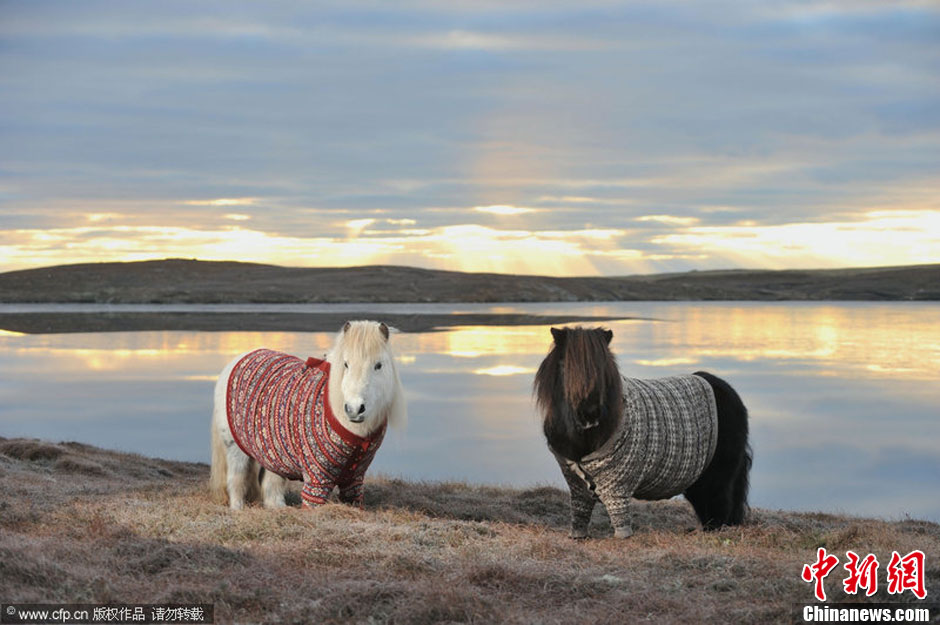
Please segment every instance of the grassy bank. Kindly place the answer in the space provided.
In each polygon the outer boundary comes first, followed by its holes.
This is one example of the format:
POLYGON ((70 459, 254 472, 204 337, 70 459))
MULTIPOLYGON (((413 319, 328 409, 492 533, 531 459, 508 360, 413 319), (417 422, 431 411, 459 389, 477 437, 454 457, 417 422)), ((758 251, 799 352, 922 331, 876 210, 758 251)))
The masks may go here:
MULTIPOLYGON (((293 508, 273 512, 254 507, 235 514, 210 502, 205 490, 207 465, 166 461, 103 450, 81 444, 0 438, 0 585, 3 602, 214 602, 217 622, 326 623, 435 623, 793 622, 800 605, 813 602, 810 585, 800 581, 800 571, 821 545, 845 559, 845 549, 874 554, 885 564, 892 550, 926 552, 928 600, 940 594, 940 525, 916 520, 890 522, 756 509, 748 526, 707 534, 698 530, 689 505, 681 501, 636 504, 634 538, 613 540, 606 517, 596 511, 590 541, 567 539, 567 495, 550 487, 516 490, 376 478, 367 482, 365 511, 333 503, 313 511, 293 508)), ((843 600, 840 569, 826 580, 829 594, 843 600)), ((883 578, 874 600, 899 600, 886 594, 883 578)), ((909 591, 901 600, 914 601, 909 591)))

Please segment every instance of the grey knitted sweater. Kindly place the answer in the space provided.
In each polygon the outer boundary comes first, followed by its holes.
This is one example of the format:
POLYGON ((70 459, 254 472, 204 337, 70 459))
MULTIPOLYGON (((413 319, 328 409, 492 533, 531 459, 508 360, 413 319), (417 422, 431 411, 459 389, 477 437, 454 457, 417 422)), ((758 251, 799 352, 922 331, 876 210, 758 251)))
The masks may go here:
POLYGON ((707 381, 694 375, 645 380, 623 378, 624 413, 617 430, 601 448, 575 462, 555 454, 571 493, 572 536, 584 536, 597 498, 606 506, 617 536, 631 535, 628 499, 632 497, 639 499, 665 499, 681 493, 698 479, 712 459, 717 443, 717 409, 713 390, 707 381))

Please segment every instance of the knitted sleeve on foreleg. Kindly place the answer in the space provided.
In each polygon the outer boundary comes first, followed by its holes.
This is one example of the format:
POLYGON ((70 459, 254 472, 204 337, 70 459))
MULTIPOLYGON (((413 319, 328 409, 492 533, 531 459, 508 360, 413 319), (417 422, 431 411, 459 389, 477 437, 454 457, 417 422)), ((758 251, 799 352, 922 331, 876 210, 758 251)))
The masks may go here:
POLYGON ((630 509, 630 503, 631 493, 614 488, 601 490, 599 493, 600 498, 604 505, 610 518, 611 524, 618 536, 624 534, 628 535, 632 533, 632 523, 630 509))
POLYGON ((356 505, 361 508, 363 507, 363 497, 364 493, 363 486, 363 477, 360 476, 351 482, 340 486, 340 500, 345 503, 356 505))
POLYGON ((595 491, 608 513, 612 524, 618 536, 629 535, 631 526, 630 499, 644 474, 648 451, 646 441, 649 429, 633 408, 633 397, 628 393, 625 397, 626 411, 617 431, 601 449, 585 457, 580 464, 583 471, 592 476, 596 484, 595 491))
POLYGON ((596 495, 588 487, 584 479, 576 474, 569 466, 567 460, 556 455, 556 460, 569 487, 570 495, 571 526, 574 533, 579 532, 586 533, 596 501, 596 495))
POLYGON ((304 481, 303 487, 301 491, 302 507, 312 507, 325 504, 334 485, 307 477, 304 481))
POLYGON ((643 473, 642 460, 643 454, 630 453, 643 450, 642 445, 625 444, 616 446, 610 456, 585 468, 591 470, 601 469, 594 476, 597 481, 596 492, 608 513, 612 526, 623 533, 631 528, 630 500, 643 473))

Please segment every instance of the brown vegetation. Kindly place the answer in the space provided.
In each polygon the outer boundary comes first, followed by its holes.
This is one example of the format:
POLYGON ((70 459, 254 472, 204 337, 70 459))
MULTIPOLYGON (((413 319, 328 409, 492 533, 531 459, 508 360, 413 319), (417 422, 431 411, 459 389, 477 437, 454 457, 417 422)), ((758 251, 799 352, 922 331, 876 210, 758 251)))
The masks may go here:
MULTIPOLYGON (((507 489, 444 483, 414 483, 380 477, 367 482, 365 511, 333 503, 312 511, 293 508, 276 511, 252 508, 236 513, 208 500, 207 465, 167 461, 103 450, 81 444, 0 438, 0 585, 3 602, 173 602, 214 603, 217 622, 322 623, 608 623, 793 622, 801 605, 812 603, 812 589, 798 576, 820 545, 834 552, 875 553, 884 563, 892 550, 926 552, 928 597, 940 594, 940 525, 919 521, 884 522, 827 515, 754 510, 748 526, 711 533, 699 531, 689 505, 680 501, 636 504, 634 538, 613 540, 607 518, 597 512, 589 541, 567 539, 567 495, 556 488, 507 489)), ((827 592, 842 598, 840 569, 827 579, 827 592)), ((886 595, 883 580, 875 600, 899 600, 886 595)))
POLYGON ((173 259, 157 261, 79 264, 0 273, 0 302, 186 303, 301 302, 523 302, 673 300, 940 300, 940 264, 900 267, 777 271, 755 270, 695 271, 682 273, 615 277, 561 277, 457 272, 393 266, 376 266, 337 268, 298 268, 246 263, 173 259))

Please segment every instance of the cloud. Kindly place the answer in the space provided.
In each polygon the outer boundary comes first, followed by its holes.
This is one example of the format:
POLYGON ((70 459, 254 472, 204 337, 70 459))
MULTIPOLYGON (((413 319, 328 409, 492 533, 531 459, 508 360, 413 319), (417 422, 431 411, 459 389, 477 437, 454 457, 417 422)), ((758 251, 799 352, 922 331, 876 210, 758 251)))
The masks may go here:
POLYGON ((654 222, 671 225, 683 226, 687 226, 700 222, 699 218, 695 217, 684 217, 669 215, 646 215, 635 218, 637 222, 654 222))
POLYGON ((548 52, 590 50, 600 50, 612 47, 615 43, 596 38, 567 36, 563 34, 549 35, 535 35, 523 33, 510 33, 512 34, 459 30, 451 30, 446 32, 428 34, 399 39, 398 43, 445 50, 479 50, 504 52, 509 51, 544 51, 548 52))
POLYGON ((308 266, 340 266, 389 263, 394 264, 418 264, 418 260, 431 267, 472 271, 498 271, 530 273, 597 274, 593 259, 623 257, 617 241, 625 231, 614 229, 588 229, 572 231, 535 231, 498 229, 469 224, 423 229, 409 228, 369 229, 381 223, 372 218, 346 222, 347 232, 344 237, 305 237, 268 233, 238 226, 215 229, 198 229, 157 226, 100 226, 60 229, 6 231, 0 235, 0 266, 18 268, 31 265, 114 260, 144 260, 171 257, 192 257, 215 260, 234 258, 249 261, 308 266))
POLYGON ((82 227, 3 231, 0 235, 0 266, 10 269, 74 262, 158 259, 168 257, 193 257, 212 260, 237 259, 286 265, 335 266, 374 264, 408 264, 464 271, 562 275, 631 274, 662 270, 677 262, 693 263, 700 268, 725 268, 730 266, 789 267, 837 267, 847 263, 859 266, 930 263, 940 245, 940 210, 874 210, 840 221, 770 224, 701 225, 696 221, 661 215, 647 216, 652 229, 584 228, 561 230, 506 229, 469 223, 417 228, 407 220, 366 218, 344 221, 341 230, 328 236, 308 236, 246 228, 247 220, 214 228, 115 224, 110 216, 82 227))
POLYGON ((490 206, 477 206, 473 208, 474 211, 498 215, 517 215, 536 212, 536 209, 531 208, 507 205, 494 205, 490 206))
POLYGON ((373 218, 364 218, 362 219, 349 220, 344 225, 355 235, 361 234, 364 229, 372 225, 377 221, 373 218))
POLYGON ((202 200, 191 200, 183 202, 184 204, 194 206, 240 206, 251 205, 256 202, 256 198, 216 198, 218 199, 202 200))
POLYGON ((903 210, 899 211, 871 211, 854 221, 793 223, 774 225, 721 226, 693 226, 677 232, 653 237, 650 242, 671 251, 694 251, 713 259, 723 258, 733 266, 747 265, 778 268, 797 267, 831 267, 841 265, 866 266, 931 263, 937 261, 937 251, 940 247, 940 210, 903 210))
MULTIPOLYGON (((940 97, 935 48, 940 11, 933 3, 856 1, 816 4, 794 1, 766 4, 663 2, 630 3, 490 2, 282 5, 276 10, 237 1, 221 3, 6 3, 0 29, 0 113, 6 121, 0 151, 0 225, 7 239, 29 246, 41 230, 63 239, 60 254, 42 252, 31 258, 8 248, 2 268, 123 251, 132 257, 185 246, 154 243, 153 225, 170 228, 195 251, 241 253, 225 245, 235 224, 269 242, 319 242, 342 258, 389 258, 420 265, 474 267, 442 242, 421 246, 446 231, 466 236, 512 268, 531 268, 509 248, 542 245, 560 255, 555 271, 606 272, 690 269, 721 265, 795 266, 899 263, 915 257, 940 261, 940 253, 903 248, 885 244, 861 254, 862 235, 831 226, 844 247, 817 250, 821 225, 800 229, 798 224, 850 224, 878 211, 938 211, 935 163, 940 159, 940 97), (113 248, 69 244, 87 240, 86 225, 116 231, 113 248), (750 227, 773 253, 744 246, 750 227), (531 234, 517 241, 502 226, 509 224, 531 234), (590 232, 624 231, 608 239, 588 237, 590 232), (352 249, 349 238, 375 240, 352 249), (550 232, 583 233, 559 240, 550 232), (789 244, 783 236, 812 238, 789 244)), ((874 220, 884 228, 917 228, 906 221, 874 220)))

